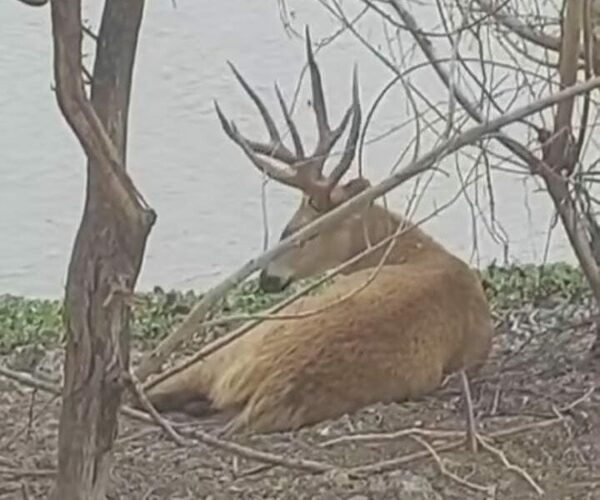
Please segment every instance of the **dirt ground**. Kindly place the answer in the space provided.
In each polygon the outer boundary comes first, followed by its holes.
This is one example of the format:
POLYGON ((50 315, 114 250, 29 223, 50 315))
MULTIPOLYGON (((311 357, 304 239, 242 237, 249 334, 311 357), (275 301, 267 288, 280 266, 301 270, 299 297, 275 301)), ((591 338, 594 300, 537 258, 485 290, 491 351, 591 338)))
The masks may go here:
MULTIPOLYGON (((344 499, 534 499, 600 499, 600 395, 596 389, 600 378, 600 368, 585 356, 593 337, 590 325, 581 323, 591 310, 587 299, 572 305, 553 301, 499 314, 494 353, 483 371, 472 381, 474 402, 482 436, 489 445, 474 455, 466 450, 460 433, 464 428, 463 405, 457 376, 424 400, 398 405, 378 406, 294 433, 235 438, 236 443, 291 459, 309 459, 338 467, 330 472, 314 474, 283 466, 270 466, 190 439, 188 447, 174 444, 160 428, 122 416, 111 476, 110 499, 118 499, 344 499), (391 436, 390 433, 417 427, 425 432, 391 436), (368 441, 351 437, 375 432, 380 439, 368 441), (447 436, 432 435, 425 430, 455 430, 447 436), (443 447, 457 442, 461 445, 449 451, 440 451, 443 447)), ((51 487, 55 464, 58 405, 56 398, 0 377, 0 499, 44 498, 51 487)), ((207 427, 180 416, 176 419, 181 432, 207 427)))

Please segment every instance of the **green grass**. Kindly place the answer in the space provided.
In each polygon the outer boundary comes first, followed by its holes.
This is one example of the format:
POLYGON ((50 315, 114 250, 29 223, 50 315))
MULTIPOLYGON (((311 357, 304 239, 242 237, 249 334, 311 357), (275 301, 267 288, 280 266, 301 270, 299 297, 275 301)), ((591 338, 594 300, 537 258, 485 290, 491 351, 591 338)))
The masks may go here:
MULTIPOLYGON (((543 266, 531 265, 502 267, 490 266, 480 272, 485 290, 492 305, 497 308, 510 308, 526 302, 536 303, 553 298, 576 300, 588 292, 587 283, 578 268, 562 263, 543 266)), ((0 353, 7 352, 20 345, 35 344, 46 346, 55 344, 61 340, 62 330, 62 305, 60 300, 42 300, 4 295, 0 297, 0 353)), ((157 287, 151 292, 139 294, 139 299, 134 306, 132 331, 135 339, 153 343, 166 335, 191 309, 203 296, 193 291, 165 291, 157 287)), ((252 280, 244 283, 227 296, 213 315, 251 314, 267 308, 297 290, 302 284, 297 284, 281 294, 264 294, 258 288, 256 281, 252 280)))

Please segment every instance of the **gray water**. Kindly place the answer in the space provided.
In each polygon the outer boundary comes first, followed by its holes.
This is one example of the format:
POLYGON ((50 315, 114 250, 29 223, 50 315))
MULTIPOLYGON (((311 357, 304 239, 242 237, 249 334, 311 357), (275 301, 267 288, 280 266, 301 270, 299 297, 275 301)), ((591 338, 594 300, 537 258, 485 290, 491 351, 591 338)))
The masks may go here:
MULTIPOLYGON (((303 41, 288 35, 282 25, 276 3, 262 0, 177 0, 175 9, 169 0, 147 2, 136 65, 130 129, 129 168, 136 184, 160 216, 150 238, 139 287, 203 288, 213 284, 262 250, 264 237, 261 204, 261 176, 222 131, 214 113, 213 99, 218 99, 226 113, 247 134, 264 140, 264 127, 225 63, 231 59, 279 116, 272 85, 276 80, 290 101, 305 61, 303 41)), ((84 189, 84 160, 80 147, 60 115, 51 89, 53 85, 49 9, 30 9, 13 0, 2 0, 0 7, 0 283, 0 292, 55 297, 62 293, 73 239, 81 214, 84 189)), ((509 260, 540 262, 544 255, 552 212, 546 194, 533 192, 534 182, 494 173, 496 213, 510 237, 509 260)), ((358 63, 363 107, 367 108, 383 85, 393 75, 351 35, 344 35, 318 54, 325 84, 331 122, 337 122, 349 102, 352 64, 358 63)), ((505 258, 503 246, 491 238, 483 225, 478 226, 477 252, 473 253, 473 228, 469 204, 463 200, 425 224, 426 229, 474 265, 505 258)), ((407 129, 366 147, 365 172, 376 182, 389 172, 412 131, 407 129)), ((267 191, 270 241, 271 245, 297 204, 298 193, 269 183, 267 191)), ((288 2, 295 11, 295 26, 301 28, 309 19, 314 41, 333 31, 336 24, 315 1, 288 2)), ((376 136, 410 117, 402 94, 391 94, 375 117, 370 136, 376 136)), ((456 194, 455 168, 450 164, 451 177, 437 176, 420 205, 418 214, 426 215, 456 194)), ((307 102, 309 95, 305 79, 298 105, 298 122, 309 143, 314 139, 314 120, 307 102)), ((559 228, 552 236, 549 259, 574 259, 559 228)), ((416 73, 413 82, 430 95, 443 95, 433 73, 416 73)), ((408 185, 392 193, 387 200, 392 208, 402 209, 411 191, 408 185)), ((376 38, 381 26, 376 23, 364 32, 376 38)), ((87 13, 93 21, 98 19, 98 6, 87 13)))

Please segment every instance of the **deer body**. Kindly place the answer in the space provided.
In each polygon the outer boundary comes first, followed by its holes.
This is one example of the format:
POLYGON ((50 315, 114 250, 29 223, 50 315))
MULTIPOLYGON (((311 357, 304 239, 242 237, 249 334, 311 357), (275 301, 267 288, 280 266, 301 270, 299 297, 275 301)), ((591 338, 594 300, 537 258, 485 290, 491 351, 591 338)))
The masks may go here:
MULTIPOLYGON (((489 307, 477 275, 463 262, 415 226, 377 204, 369 204, 337 225, 269 263, 261 272, 260 285, 267 291, 281 290, 291 282, 329 270, 382 241, 384 245, 345 269, 345 273, 318 295, 304 297, 280 311, 284 315, 301 315, 293 319, 268 321, 201 360, 147 389, 148 400, 160 411, 217 412, 232 416, 227 427, 229 431, 268 432, 290 430, 341 416, 377 402, 398 402, 422 396, 437 389, 444 375, 480 368, 489 353, 493 329, 489 307), (383 241, 395 235, 389 243, 383 241)), ((355 178, 344 184, 339 183, 353 158, 360 127, 360 110, 356 70, 353 85, 353 103, 335 130, 329 127, 319 72, 313 57, 307 29, 307 50, 319 139, 313 155, 307 155, 278 89, 277 94, 294 143, 295 154, 286 148, 266 107, 234 68, 234 73, 259 109, 270 133, 270 145, 247 140, 225 118, 217 104, 217 112, 226 134, 239 145, 254 164, 272 178, 304 192, 300 205, 281 235, 282 239, 370 186, 365 178, 355 178), (323 175, 324 161, 349 121, 351 125, 346 149, 330 176, 323 175), (272 160, 288 165, 284 169, 272 160)))
MULTIPOLYGON (((305 297, 286 307, 280 314, 293 314, 325 308, 322 312, 297 319, 268 321, 199 362, 175 374, 149 390, 149 399, 160 411, 184 409, 195 402, 203 401, 208 409, 235 415, 228 426, 231 431, 269 432, 296 429, 328 419, 336 418, 377 402, 398 402, 419 397, 431 392, 439 386, 443 376, 461 369, 476 369, 484 362, 490 347, 492 326, 485 296, 477 277, 466 264, 450 254, 415 226, 399 238, 388 256, 387 264, 377 272, 375 267, 381 257, 362 261, 318 295, 305 297), (357 292, 352 293, 374 274, 373 282, 357 292)), ((390 233, 393 215, 374 204, 365 216, 355 216, 348 238, 363 245, 346 248, 347 252, 356 254, 364 250, 364 219, 370 219, 369 229, 375 243, 390 233)))

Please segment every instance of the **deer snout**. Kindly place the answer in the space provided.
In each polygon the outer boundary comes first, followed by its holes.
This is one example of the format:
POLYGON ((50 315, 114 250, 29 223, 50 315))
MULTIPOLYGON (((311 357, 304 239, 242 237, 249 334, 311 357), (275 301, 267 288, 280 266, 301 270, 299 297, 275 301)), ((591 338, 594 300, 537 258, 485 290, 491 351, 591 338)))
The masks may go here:
POLYGON ((290 284, 291 280, 290 278, 283 278, 279 276, 275 275, 269 274, 267 270, 262 270, 259 276, 259 286, 261 290, 267 293, 274 293, 282 291, 290 284))

